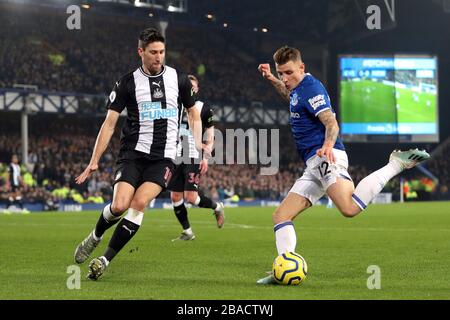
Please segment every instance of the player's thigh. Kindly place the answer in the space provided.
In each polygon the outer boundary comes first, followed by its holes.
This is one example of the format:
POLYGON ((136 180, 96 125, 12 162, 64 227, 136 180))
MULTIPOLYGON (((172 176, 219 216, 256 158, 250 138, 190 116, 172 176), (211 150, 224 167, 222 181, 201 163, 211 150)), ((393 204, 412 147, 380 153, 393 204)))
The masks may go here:
POLYGON ((153 182, 144 182, 139 186, 134 195, 130 205, 130 208, 143 212, 150 202, 159 195, 163 189, 160 185, 153 182))
POLYGON ((118 181, 114 186, 113 193, 113 197, 111 207, 111 211, 115 214, 119 215, 128 209, 133 198, 135 191, 135 187, 129 183, 124 181, 118 181))
POLYGON ((330 197, 334 204, 344 216, 348 217, 352 217, 359 213, 361 210, 354 202, 352 199, 352 195, 355 189, 353 181, 343 178, 337 178, 335 183, 329 186, 325 193, 330 197))

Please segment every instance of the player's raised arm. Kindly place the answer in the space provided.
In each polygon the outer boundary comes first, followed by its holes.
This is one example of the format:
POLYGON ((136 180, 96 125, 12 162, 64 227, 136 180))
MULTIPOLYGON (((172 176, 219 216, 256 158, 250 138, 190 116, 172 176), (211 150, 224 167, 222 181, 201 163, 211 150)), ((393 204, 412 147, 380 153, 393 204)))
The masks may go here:
POLYGON ((120 115, 120 113, 114 110, 109 110, 106 117, 98 134, 92 155, 89 165, 86 168, 75 180, 77 184, 81 184, 89 178, 92 173, 98 169, 98 164, 100 159, 102 155, 106 149, 113 134, 118 120, 120 115))
POLYGON ((267 64, 261 64, 258 66, 258 70, 266 80, 268 80, 282 97, 285 101, 290 102, 289 91, 286 87, 282 81, 273 75, 270 69, 270 64, 266 63, 267 64))
POLYGON ((321 157, 325 156, 330 163, 335 163, 335 158, 333 152, 333 148, 336 142, 339 132, 339 127, 336 118, 335 114, 329 109, 319 113, 317 116, 322 123, 326 127, 325 138, 323 145, 321 149, 317 150, 317 155, 321 157))

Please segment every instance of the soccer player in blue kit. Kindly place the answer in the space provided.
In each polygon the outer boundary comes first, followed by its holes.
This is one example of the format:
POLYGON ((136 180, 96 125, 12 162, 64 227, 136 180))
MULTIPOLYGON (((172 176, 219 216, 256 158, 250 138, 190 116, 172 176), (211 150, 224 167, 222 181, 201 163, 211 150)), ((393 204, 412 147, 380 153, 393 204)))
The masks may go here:
MULTIPOLYGON (((364 178, 355 188, 354 184, 347 170, 348 166, 348 160, 343 143, 339 137, 339 128, 334 111, 331 105, 329 95, 321 82, 305 71, 305 67, 298 49, 285 46, 277 50, 273 56, 278 74, 278 78, 271 73, 270 64, 260 64, 258 69, 266 80, 270 82, 281 96, 290 104, 290 118, 291 130, 299 153, 306 166, 304 173, 295 183, 286 197, 273 214, 274 230, 278 254, 296 251, 296 234, 294 229, 293 220, 301 213, 326 194, 345 217, 354 217, 364 210, 367 206, 383 188, 389 180, 404 170, 412 168, 430 157, 427 152, 418 149, 405 151, 394 150, 391 154, 388 164, 364 178)), ((258 284, 271 284, 276 283, 271 274, 257 281, 258 284)))

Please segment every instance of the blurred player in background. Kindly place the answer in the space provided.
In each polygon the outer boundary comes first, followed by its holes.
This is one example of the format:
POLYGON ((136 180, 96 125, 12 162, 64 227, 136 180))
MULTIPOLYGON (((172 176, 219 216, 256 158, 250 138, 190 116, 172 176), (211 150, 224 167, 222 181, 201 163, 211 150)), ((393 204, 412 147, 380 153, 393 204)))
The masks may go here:
MULTIPOLYGON (((178 220, 183 228, 181 235, 173 240, 194 240, 195 236, 190 226, 187 210, 184 204, 184 201, 202 208, 207 208, 212 209, 216 219, 218 228, 222 228, 224 223, 224 206, 222 202, 217 203, 205 196, 198 193, 200 177, 206 173, 208 169, 208 159, 204 158, 200 158, 201 154, 196 150, 194 139, 188 119, 186 119, 183 115, 179 133, 180 138, 177 155, 180 159, 174 173, 168 188, 171 192, 171 198, 176 216, 178 220)), ((203 142, 209 149, 213 150, 214 138, 214 134, 213 111, 200 101, 196 101, 194 108, 198 109, 202 123, 203 142)), ((195 76, 189 75, 193 90, 197 95, 199 91, 199 81, 195 76)))
POLYGON ((11 162, 8 168, 7 180, 9 185, 10 194, 9 194, 7 207, 3 212, 7 214, 14 212, 15 213, 31 213, 26 209, 23 206, 22 196, 21 189, 23 185, 23 180, 21 174, 21 168, 19 162, 18 156, 14 154, 11 158, 11 162))
MULTIPOLYGON (((296 235, 293 222, 297 215, 308 208, 326 193, 344 217, 354 217, 364 210, 390 179, 406 169, 412 168, 430 157, 427 152, 418 150, 400 151, 395 150, 391 154, 387 165, 369 175, 361 181, 355 189, 354 184, 347 170, 348 166, 348 160, 343 143, 339 137, 339 128, 334 111, 331 105, 329 95, 321 82, 305 71, 305 65, 302 60, 299 50, 285 46, 275 52, 274 57, 278 78, 271 73, 270 64, 260 64, 258 69, 266 80, 272 84, 285 101, 290 103, 290 119, 291 129, 298 152, 306 164, 306 168, 302 176, 294 184, 287 196, 273 214, 274 230, 278 254, 296 251, 296 235)), ((256 281, 260 284, 269 284, 276 283, 271 275, 256 281)))
POLYGON ((83 263, 99 244, 105 231, 120 221, 115 230, 104 254, 90 262, 88 278, 94 280, 98 279, 112 260, 137 232, 142 223, 144 212, 150 201, 157 197, 167 186, 174 172, 180 113, 179 107, 182 103, 186 108, 188 116, 193 125, 195 145, 199 151, 202 147, 200 114, 194 106, 195 98, 191 83, 186 75, 181 75, 174 69, 164 64, 165 54, 165 39, 157 30, 150 28, 141 32, 138 43, 138 53, 142 61, 142 66, 120 78, 116 83, 110 95, 107 106, 108 112, 98 135, 91 160, 84 172, 75 179, 78 184, 83 183, 98 167, 98 163, 112 136, 120 114, 126 107, 127 119, 122 129, 121 146, 117 162, 112 203, 105 206, 93 231, 76 247, 75 258, 76 263, 83 263), (127 210, 127 214, 120 220, 121 215, 127 210))

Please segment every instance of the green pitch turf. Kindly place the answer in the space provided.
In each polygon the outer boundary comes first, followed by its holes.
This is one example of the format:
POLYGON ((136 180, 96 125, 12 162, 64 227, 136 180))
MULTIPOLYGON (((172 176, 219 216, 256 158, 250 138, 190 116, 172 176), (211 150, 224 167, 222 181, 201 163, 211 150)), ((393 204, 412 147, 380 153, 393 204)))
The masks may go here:
POLYGON ((388 122, 393 123, 397 122, 402 123, 428 122, 432 123, 436 123, 436 95, 428 93, 416 93, 418 100, 413 100, 413 92, 408 89, 397 89, 398 97, 393 87, 380 83, 369 81, 352 82, 342 81, 340 84, 341 88, 340 105, 341 106, 342 122, 351 123, 355 123, 388 122), (397 103, 400 109, 395 108, 397 103), (429 105, 426 104, 429 100, 429 105))
MULTIPOLYGON (((269 270, 276 253, 271 218, 272 208, 229 208, 226 212, 227 221, 223 229, 217 229, 212 215, 201 209, 190 210, 191 224, 198 238, 189 242, 171 242, 181 231, 171 210, 148 211, 139 232, 110 265, 102 278, 96 282, 85 279, 88 261, 81 266, 81 289, 67 289, 68 267, 74 265, 73 254, 76 245, 94 228, 99 212, 65 213, 35 213, 28 215, 0 215, 0 299, 261 299, 450 299, 450 202, 371 205, 366 212, 353 219, 345 219, 335 210, 317 206, 301 214, 295 221, 298 240, 297 251, 305 257, 309 267, 307 280, 299 287, 265 286, 256 285, 255 281, 269 270), (381 273, 381 290, 368 290, 367 285, 368 275, 367 270, 370 265, 379 266, 381 273)), ((101 255, 111 235, 110 229, 94 255, 101 255)))

